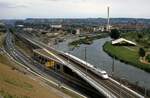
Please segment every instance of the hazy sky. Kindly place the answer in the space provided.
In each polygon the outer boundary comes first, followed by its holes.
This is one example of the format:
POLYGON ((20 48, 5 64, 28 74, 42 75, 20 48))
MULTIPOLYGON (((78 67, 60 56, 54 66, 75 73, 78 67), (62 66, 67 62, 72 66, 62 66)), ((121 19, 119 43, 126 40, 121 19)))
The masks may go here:
POLYGON ((109 5, 111 9, 110 8, 110 13, 111 17, 123 17, 142 18, 150 18, 150 0, 0 0, 0 19, 7 19, 34 18, 93 18, 104 17, 104 19, 107 15, 107 6, 109 5))

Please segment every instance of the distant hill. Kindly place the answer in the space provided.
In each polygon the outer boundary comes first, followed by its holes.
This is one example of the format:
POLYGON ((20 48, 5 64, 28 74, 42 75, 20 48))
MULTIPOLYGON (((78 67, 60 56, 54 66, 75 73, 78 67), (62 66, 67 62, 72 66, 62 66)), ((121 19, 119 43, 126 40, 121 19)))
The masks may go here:
MULTIPOLYGON (((101 25, 106 24, 107 20, 106 18, 91 18, 81 19, 83 18, 79 19, 72 19, 74 18, 70 19, 62 19, 64 18, 58 19, 43 19, 29 18, 25 20, 25 22, 36 23, 57 23, 72 24, 87 24, 91 25, 89 24, 97 25, 101 25)), ((110 20, 111 24, 137 24, 135 23, 141 24, 150 25, 150 19, 144 19, 140 18, 142 19, 130 18, 111 18, 110 20)))
MULTIPOLYGON (((17 21, 22 21, 24 23, 31 23, 35 24, 39 23, 44 24, 64 24, 71 25, 75 24, 80 25, 102 25, 106 24, 107 20, 106 18, 80 18, 82 19, 78 18, 79 19, 75 18, 69 18, 71 19, 57 18, 59 19, 55 18, 51 19, 53 18, 48 19, 50 18, 28 18, 24 20, 2 20, 0 21, 6 24, 13 24, 17 21)), ((110 21, 111 24, 134 24, 138 23, 136 24, 150 25, 150 19, 138 18, 139 19, 133 18, 111 18, 110 21)))

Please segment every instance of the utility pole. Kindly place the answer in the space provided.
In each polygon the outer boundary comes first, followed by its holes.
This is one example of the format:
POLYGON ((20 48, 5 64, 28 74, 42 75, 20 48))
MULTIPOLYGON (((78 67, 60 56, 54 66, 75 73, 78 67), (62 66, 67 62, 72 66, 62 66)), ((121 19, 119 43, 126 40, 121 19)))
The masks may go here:
POLYGON ((85 69, 86 67, 86 74, 87 72, 87 58, 86 54, 87 50, 87 47, 85 47, 85 60, 86 64, 85 69))
POLYGON ((136 88, 137 91, 138 89, 139 81, 137 81, 135 82, 136 88))
POLYGON ((147 94, 147 89, 145 87, 145 92, 144 97, 146 98, 147 94))
MULTIPOLYGON (((67 59, 68 61, 68 65, 70 61, 69 56, 68 55, 67 59)), ((67 51, 69 55, 70 53, 69 49, 68 48, 67 51)))
POLYGON ((120 97, 118 98, 121 98, 121 92, 122 94, 121 89, 122 87, 121 80, 120 78, 120 90, 119 95, 120 97))
MULTIPOLYGON (((144 98, 148 97, 147 96, 147 90, 145 86, 144 88, 144 98)), ((145 85, 145 80, 144 83, 145 85)))
POLYGON ((113 60, 112 63, 112 76, 114 76, 115 69, 114 64, 114 57, 111 59, 113 60))

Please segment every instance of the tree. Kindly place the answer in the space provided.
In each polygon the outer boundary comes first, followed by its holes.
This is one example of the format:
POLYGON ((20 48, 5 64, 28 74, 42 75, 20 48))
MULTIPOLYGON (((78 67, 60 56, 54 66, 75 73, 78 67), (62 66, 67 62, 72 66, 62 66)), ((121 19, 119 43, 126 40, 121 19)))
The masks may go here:
POLYGON ((9 28, 9 30, 12 34, 13 32, 14 34, 15 28, 9 28))
POLYGON ((150 62, 150 54, 146 56, 146 60, 149 62, 150 62))
POLYGON ((111 38, 114 39, 118 39, 120 36, 120 32, 116 29, 112 29, 110 35, 111 38))
POLYGON ((137 34, 138 38, 139 39, 143 38, 143 34, 139 33, 137 34))
POLYGON ((144 49, 142 48, 140 48, 139 51, 139 55, 140 57, 144 57, 145 55, 146 54, 144 49))

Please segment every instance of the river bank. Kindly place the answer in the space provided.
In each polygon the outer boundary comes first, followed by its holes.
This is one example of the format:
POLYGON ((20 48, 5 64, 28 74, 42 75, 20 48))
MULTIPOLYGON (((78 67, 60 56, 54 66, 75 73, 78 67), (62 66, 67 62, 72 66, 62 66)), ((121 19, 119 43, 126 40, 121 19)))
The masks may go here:
POLYGON ((121 61, 121 62, 125 62, 124 63, 132 65, 145 71, 150 73, 150 65, 148 64, 141 63, 139 59, 140 58, 138 54, 138 50, 136 49, 133 50, 132 48, 128 47, 127 48, 122 46, 115 46, 111 45, 111 44, 110 42, 106 42, 103 46, 103 50, 110 56, 121 61))
POLYGON ((69 45, 74 46, 78 46, 82 44, 84 44, 88 45, 92 44, 94 40, 100 39, 103 38, 108 37, 108 33, 102 33, 94 35, 86 36, 83 38, 81 38, 77 40, 70 42, 69 45))
MULTIPOLYGON (((143 95, 145 94, 145 87, 139 86, 139 82, 138 81, 134 83, 131 83, 129 80, 123 79, 117 76, 111 76, 112 78, 126 86, 139 93, 143 95)), ((150 97, 150 89, 147 89, 146 91, 146 95, 147 97, 145 98, 150 97)), ((138 55, 136 55, 137 51, 132 53, 131 54, 131 55, 136 56, 138 55)), ((126 64, 129 64, 127 62, 123 62, 122 60, 119 60, 126 64)), ((103 45, 103 50, 104 48, 104 46, 107 42, 103 45)), ((113 57, 112 54, 111 57, 113 57)), ((90 45, 85 45, 88 46, 90 45)), ((81 46, 82 46, 82 45, 81 44, 81 46)), ((112 49, 111 48, 111 50, 112 50, 112 49)), ((117 59, 117 58, 116 57, 116 59, 117 59)))
MULTIPOLYGON (((72 50, 72 46, 69 45, 69 43, 78 39, 69 39, 54 46, 55 49, 62 51, 67 52, 83 60, 85 60, 85 47, 87 48, 86 51, 87 50, 86 54, 87 58, 87 62, 88 62, 97 67, 98 68, 102 69, 106 71, 107 71, 107 73, 111 75, 112 73, 112 57, 111 57, 103 50, 103 46, 105 43, 106 42, 111 40, 108 36, 107 38, 103 38, 99 39, 93 41, 93 43, 89 45, 81 44, 81 45, 77 47, 73 47, 73 49, 72 50)), ((138 80, 138 86, 143 87, 147 88, 145 89, 150 89, 150 74, 140 69, 130 65, 126 64, 115 59, 114 61, 115 65, 115 77, 122 78, 124 78, 129 82, 133 84, 136 84, 138 80)))

